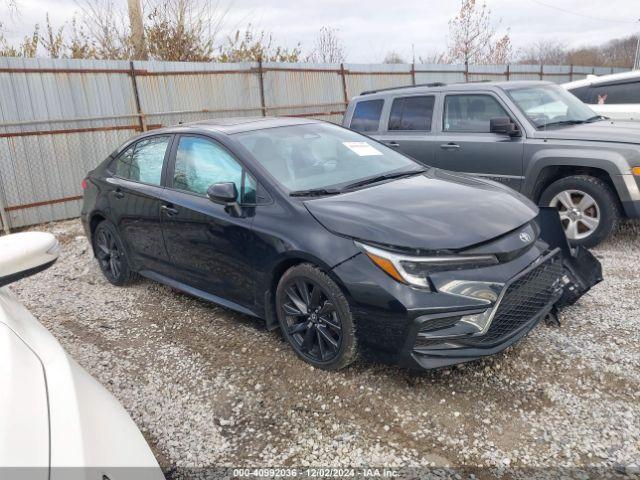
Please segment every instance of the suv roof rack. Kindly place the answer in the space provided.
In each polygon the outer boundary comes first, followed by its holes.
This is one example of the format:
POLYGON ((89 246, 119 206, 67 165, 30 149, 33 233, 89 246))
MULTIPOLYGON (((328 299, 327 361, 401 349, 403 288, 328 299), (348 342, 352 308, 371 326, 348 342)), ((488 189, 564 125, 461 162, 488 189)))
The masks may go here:
POLYGON ((439 82, 433 82, 429 83, 419 84, 392 87, 373 90, 364 91, 359 94, 362 95, 366 95, 386 91, 396 90, 398 89, 418 87, 436 87, 445 86, 447 83, 439 82))

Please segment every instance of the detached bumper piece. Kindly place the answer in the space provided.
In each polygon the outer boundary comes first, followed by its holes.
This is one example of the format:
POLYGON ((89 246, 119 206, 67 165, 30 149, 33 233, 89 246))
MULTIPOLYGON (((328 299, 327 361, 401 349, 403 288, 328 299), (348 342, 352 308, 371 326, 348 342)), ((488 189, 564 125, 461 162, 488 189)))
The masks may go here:
POLYGON ((587 250, 580 247, 573 249, 569 247, 556 210, 542 208, 538 221, 541 227, 541 238, 549 244, 550 252, 506 283, 492 310, 484 330, 474 334, 460 334, 460 325, 468 311, 456 316, 449 315, 436 318, 427 315, 423 318, 415 339, 412 355, 415 361, 423 368, 436 368, 472 360, 502 351, 526 335, 533 327, 550 313, 555 313, 557 309, 574 303, 593 286, 602 280, 602 269, 599 261, 587 250))
POLYGON ((560 249, 563 267, 563 296, 555 303, 556 308, 572 305, 595 285, 603 280, 601 264, 588 250, 580 246, 571 249, 567 241, 556 209, 549 207, 540 207, 540 213, 537 219, 541 229, 541 238, 553 248, 560 249))

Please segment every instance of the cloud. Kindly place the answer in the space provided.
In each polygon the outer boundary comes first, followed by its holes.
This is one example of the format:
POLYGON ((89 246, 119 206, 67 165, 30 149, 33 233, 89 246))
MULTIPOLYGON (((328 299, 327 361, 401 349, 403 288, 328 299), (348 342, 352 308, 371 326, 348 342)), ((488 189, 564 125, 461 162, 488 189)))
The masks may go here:
MULTIPOLYGON (((446 49, 448 21, 458 11, 459 2, 454 0, 357 0, 267 0, 229 0, 231 8, 227 21, 229 31, 250 22, 259 28, 272 32, 279 43, 292 47, 300 42, 307 51, 312 48, 318 30, 323 26, 337 28, 346 48, 349 62, 380 62, 388 51, 395 50, 410 62, 413 45, 417 56, 446 49)), ((640 14, 637 0, 608 0, 604 12, 602 0, 547 0, 541 3, 535 0, 487 0, 496 22, 501 19, 499 30, 509 29, 516 50, 542 38, 556 40, 570 47, 602 43, 607 40, 635 33, 640 29, 640 23, 632 23, 640 14), (577 14, 572 14, 542 5, 548 4, 577 14)), ((78 7, 74 0, 18 0, 21 12, 17 18, 2 21, 9 29, 7 37, 17 41, 32 31, 33 24, 44 21, 45 12, 49 12, 54 24, 58 25, 69 21, 78 7)), ((125 8, 125 0, 115 0, 125 8)), ((4 18, 6 12, 0 12, 4 18)))

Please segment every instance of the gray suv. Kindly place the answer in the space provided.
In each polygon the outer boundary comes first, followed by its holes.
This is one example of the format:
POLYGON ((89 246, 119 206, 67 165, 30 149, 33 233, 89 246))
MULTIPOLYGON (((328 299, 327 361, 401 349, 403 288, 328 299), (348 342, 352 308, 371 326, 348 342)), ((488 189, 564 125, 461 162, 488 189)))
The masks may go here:
POLYGON ((613 231, 621 216, 640 218, 640 123, 613 121, 597 114, 571 94, 553 83, 537 81, 516 81, 443 85, 439 83, 364 92, 350 101, 342 125, 366 134, 383 143, 399 150, 426 165, 488 177, 506 184, 542 205, 557 207, 568 238, 575 245, 593 246, 600 242, 613 231))

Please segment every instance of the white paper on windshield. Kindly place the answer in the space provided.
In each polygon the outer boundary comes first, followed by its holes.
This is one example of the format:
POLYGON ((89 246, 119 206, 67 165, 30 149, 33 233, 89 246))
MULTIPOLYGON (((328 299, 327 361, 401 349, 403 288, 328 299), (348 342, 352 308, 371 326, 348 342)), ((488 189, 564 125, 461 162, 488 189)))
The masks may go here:
POLYGON ((360 156, 365 156, 384 155, 380 151, 375 148, 370 144, 366 142, 343 142, 343 146, 344 145, 355 153, 360 156))

